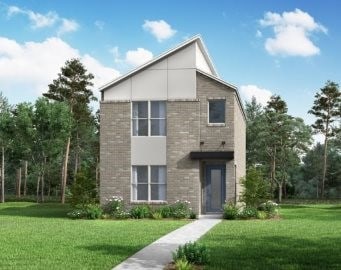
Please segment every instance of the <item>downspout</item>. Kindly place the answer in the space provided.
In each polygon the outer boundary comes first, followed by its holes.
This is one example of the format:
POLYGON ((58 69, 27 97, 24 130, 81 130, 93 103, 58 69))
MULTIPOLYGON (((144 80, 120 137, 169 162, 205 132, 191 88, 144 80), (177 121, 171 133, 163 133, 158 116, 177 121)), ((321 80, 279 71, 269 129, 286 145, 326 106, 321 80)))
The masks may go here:
POLYGON ((235 163, 234 166, 234 172, 235 186, 235 204, 237 204, 237 181, 236 174, 237 176, 236 171, 237 166, 235 163))

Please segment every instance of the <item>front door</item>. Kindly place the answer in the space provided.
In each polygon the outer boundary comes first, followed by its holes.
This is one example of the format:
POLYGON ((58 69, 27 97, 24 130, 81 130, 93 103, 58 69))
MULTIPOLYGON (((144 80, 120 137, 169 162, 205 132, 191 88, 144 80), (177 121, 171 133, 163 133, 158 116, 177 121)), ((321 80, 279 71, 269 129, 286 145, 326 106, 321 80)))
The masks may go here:
POLYGON ((225 199, 225 165, 221 164, 222 165, 206 165, 205 176, 205 182, 206 212, 221 212, 225 199))

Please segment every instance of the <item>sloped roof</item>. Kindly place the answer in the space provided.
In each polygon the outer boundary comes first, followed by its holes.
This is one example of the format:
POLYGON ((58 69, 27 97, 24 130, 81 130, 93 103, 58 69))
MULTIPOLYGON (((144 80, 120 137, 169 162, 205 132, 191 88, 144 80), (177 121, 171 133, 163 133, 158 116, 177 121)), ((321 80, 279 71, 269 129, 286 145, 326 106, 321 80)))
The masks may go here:
POLYGON ((215 77, 218 77, 218 74, 215 68, 202 39, 200 35, 196 35, 175 47, 156 57, 142 65, 123 75, 106 84, 99 88, 100 91, 104 91, 110 87, 122 81, 127 78, 132 76, 141 71, 162 60, 171 55, 184 48, 193 43, 197 42, 212 72, 215 77))

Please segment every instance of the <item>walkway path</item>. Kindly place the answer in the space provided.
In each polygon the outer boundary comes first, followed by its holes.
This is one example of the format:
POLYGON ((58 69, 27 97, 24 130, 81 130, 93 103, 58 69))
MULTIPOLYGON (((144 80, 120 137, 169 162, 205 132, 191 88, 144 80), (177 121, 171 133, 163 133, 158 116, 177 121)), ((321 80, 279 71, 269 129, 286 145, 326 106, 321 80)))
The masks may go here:
POLYGON ((186 225, 162 237, 138 252, 114 268, 112 270, 142 270, 146 269, 161 270, 163 269, 165 265, 172 261, 172 252, 176 250, 180 244, 182 245, 190 241, 195 241, 207 232, 214 226, 220 222, 221 218, 218 219, 216 216, 203 216, 197 220, 186 225))

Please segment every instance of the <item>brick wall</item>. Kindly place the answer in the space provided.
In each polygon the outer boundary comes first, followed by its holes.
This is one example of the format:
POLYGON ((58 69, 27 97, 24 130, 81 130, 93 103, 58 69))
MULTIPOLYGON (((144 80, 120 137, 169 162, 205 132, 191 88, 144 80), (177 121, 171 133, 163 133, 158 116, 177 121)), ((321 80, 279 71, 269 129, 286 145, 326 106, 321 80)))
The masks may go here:
POLYGON ((201 197, 200 182, 200 169, 198 160, 192 160, 188 157, 190 152, 198 149, 199 145, 199 126, 200 104, 198 101, 168 101, 167 104, 167 199, 168 203, 172 203, 178 200, 190 200, 193 210, 198 213, 199 211, 201 197))
POLYGON ((100 119, 101 123, 100 128, 100 197, 101 203, 104 203, 106 199, 114 195, 123 197, 126 202, 130 202, 130 190, 131 164, 130 149, 131 145, 130 118, 131 111, 130 107, 131 103, 127 101, 119 101, 117 102, 101 102, 100 107, 100 119))

